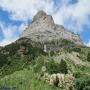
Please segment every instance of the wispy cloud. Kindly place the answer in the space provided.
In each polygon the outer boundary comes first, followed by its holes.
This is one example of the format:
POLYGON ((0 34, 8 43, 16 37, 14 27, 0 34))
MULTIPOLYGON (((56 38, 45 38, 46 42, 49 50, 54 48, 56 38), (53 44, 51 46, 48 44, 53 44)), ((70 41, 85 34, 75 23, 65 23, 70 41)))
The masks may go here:
MULTIPOLYGON (((90 27, 90 22, 88 18, 88 17, 90 14, 90 0, 4 0, 0 0, 0 9, 1 7, 3 11, 4 10, 10 13, 10 19, 20 21, 18 20, 23 21, 26 23, 29 21, 27 20, 32 20, 33 16, 40 10, 43 10, 49 14, 51 14, 53 17, 56 24, 60 24, 65 26, 68 29, 73 31, 77 33, 80 33, 84 31, 83 25, 88 25, 86 26, 90 27), (76 2, 72 4, 71 1, 76 1, 76 2), (57 1, 58 4, 56 6, 55 2, 57 1)), ((21 29, 20 30, 24 28, 22 28, 21 27, 21 25, 18 27, 13 26, 9 27, 5 27, 5 29, 9 29, 4 32, 5 33, 7 33, 11 35, 9 36, 5 36, 8 38, 12 38, 12 37, 14 34, 14 30, 11 29, 19 30, 17 28, 21 28, 21 29)), ((23 24, 22 23, 22 27, 24 27, 25 24, 23 24)), ((21 30, 20 32, 22 32, 21 30)))
POLYGON ((89 47, 90 47, 90 40, 86 43, 84 44, 89 47))
MULTIPOLYGON (((90 4, 89 6, 90 0, 78 0, 77 3, 73 4, 69 4, 69 2, 72 0, 57 0, 58 2, 58 4, 59 2, 61 6, 59 7, 59 5, 55 6, 55 4, 54 6, 55 0, 11 0, 13 1, 9 0, 0 0, 1 4, 0 2, 0 7, 4 10, 8 11, 10 14, 11 12, 10 16, 12 19, 17 20, 25 20, 25 21, 33 18, 33 17, 37 12, 38 11, 42 9, 43 10, 52 15, 53 15, 55 22, 55 23, 63 25, 65 24, 64 22, 69 19, 69 21, 72 20, 71 22, 74 23, 75 27, 73 28, 77 27, 76 30, 78 27, 78 31, 76 32, 81 31, 82 31, 81 27, 83 26, 81 25, 88 23, 88 15, 90 15, 90 4), (58 6, 59 8, 58 8, 56 12, 56 9, 58 6)), ((68 25, 67 27, 72 29, 72 26, 74 25, 68 25)))
POLYGON ((75 31, 75 32, 79 32, 83 31, 83 25, 85 24, 89 24, 90 22, 88 20, 88 15, 90 15, 90 4, 89 6, 90 1, 88 0, 78 0, 78 2, 77 3, 68 5, 67 2, 65 3, 66 0, 64 0, 61 8, 58 9, 60 10, 56 11, 58 12, 53 15, 54 19, 57 24, 61 24, 66 26, 68 28, 75 31), (66 20, 68 24, 65 24, 66 20))
POLYGON ((25 20, 25 21, 29 19, 32 19, 35 14, 36 14, 38 10, 42 9, 46 11, 47 12, 48 12, 52 13, 54 9, 53 6, 54 3, 53 0, 11 0, 13 1, 9 0, 0 0, 0 7, 4 10, 9 11, 7 12, 11 13, 11 18, 15 20, 25 20))
POLYGON ((24 29, 26 25, 25 24, 21 24, 19 27, 15 26, 11 26, 9 25, 7 26, 4 22, 0 21, 0 29, 1 27, 0 31, 1 29, 4 37, 4 39, 0 41, 0 46, 3 46, 11 43, 15 41, 15 40, 19 38, 19 35, 18 37, 16 33, 15 35, 16 32, 21 33, 23 29, 24 29), (17 32, 17 30, 18 30, 18 31, 17 32))

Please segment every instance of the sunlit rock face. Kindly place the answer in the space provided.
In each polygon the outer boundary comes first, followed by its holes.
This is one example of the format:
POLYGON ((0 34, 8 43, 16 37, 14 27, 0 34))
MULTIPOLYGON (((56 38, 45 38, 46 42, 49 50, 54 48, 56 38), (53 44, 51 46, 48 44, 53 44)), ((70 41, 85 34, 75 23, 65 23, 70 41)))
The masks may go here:
POLYGON ((83 45, 82 40, 81 40, 79 35, 75 34, 74 33, 67 30, 61 25, 58 25, 54 23, 52 16, 48 15, 43 11, 39 11, 34 17, 31 25, 29 26, 27 26, 29 27, 25 29, 21 36, 21 38, 24 37, 24 38, 28 38, 32 41, 34 46, 40 47, 44 49, 45 52, 50 51, 48 50, 52 51, 60 49, 62 39, 68 40, 78 45, 83 45))

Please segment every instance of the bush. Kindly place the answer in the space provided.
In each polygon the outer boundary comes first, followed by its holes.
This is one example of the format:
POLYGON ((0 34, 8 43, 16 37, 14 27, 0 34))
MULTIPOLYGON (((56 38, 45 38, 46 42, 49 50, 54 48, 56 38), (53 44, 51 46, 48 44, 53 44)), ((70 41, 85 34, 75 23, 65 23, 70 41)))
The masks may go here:
POLYGON ((63 60, 62 59, 59 66, 60 68, 60 72, 63 73, 67 74, 68 72, 67 65, 65 61, 63 60))
POLYGON ((90 63, 90 52, 88 52, 87 58, 87 62, 88 60, 90 63))
POLYGON ((51 74, 60 72, 59 71, 59 64, 57 63, 53 60, 49 61, 46 65, 47 71, 51 74))
POLYGON ((27 59, 23 57, 24 58, 14 57, 10 58, 12 57, 8 58, 8 62, 1 71, 2 72, 2 76, 8 75, 13 73, 13 72, 21 70, 26 66, 28 61, 27 60, 27 59))
POLYGON ((78 78, 76 81, 76 90, 90 90, 90 76, 83 76, 85 77, 78 78))
POLYGON ((34 71, 35 72, 40 72, 42 67, 43 65, 44 67, 44 57, 42 56, 40 57, 38 57, 35 62, 34 71))
POLYGON ((69 40, 63 39, 62 41, 62 45, 72 45, 73 47, 74 43, 69 40))
POLYGON ((74 72, 75 79, 76 78, 80 78, 82 74, 81 73, 80 71, 78 71, 74 72))
POLYGON ((63 60, 62 59, 60 63, 56 63, 54 60, 50 60, 52 61, 48 62, 46 66, 47 70, 50 74, 57 73, 62 73, 66 74, 68 71, 66 62, 63 60))
POLYGON ((81 52, 81 48, 73 48, 73 51, 77 52, 81 52))
POLYGON ((7 56, 4 55, 0 53, 0 68, 5 65, 7 64, 8 60, 7 61, 7 56))

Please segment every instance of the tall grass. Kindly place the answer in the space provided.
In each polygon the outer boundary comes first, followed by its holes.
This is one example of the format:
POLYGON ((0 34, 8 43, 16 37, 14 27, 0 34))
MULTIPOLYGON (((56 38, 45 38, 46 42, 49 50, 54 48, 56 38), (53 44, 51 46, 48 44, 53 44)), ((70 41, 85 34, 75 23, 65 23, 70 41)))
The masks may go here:
POLYGON ((39 81, 35 76, 36 76, 35 73, 34 74, 31 70, 23 69, 25 70, 17 71, 14 73, 10 75, 5 76, 5 77, 0 79, 0 88, 5 87, 11 88, 16 87, 16 90, 59 90, 61 89, 54 87, 48 85, 50 84, 47 84, 47 83, 43 81, 39 81))

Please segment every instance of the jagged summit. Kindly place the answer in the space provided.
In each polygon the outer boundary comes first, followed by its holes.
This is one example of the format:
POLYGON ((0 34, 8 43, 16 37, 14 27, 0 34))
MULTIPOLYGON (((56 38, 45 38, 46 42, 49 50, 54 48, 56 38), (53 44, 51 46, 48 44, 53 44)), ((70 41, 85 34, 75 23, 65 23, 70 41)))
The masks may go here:
POLYGON ((40 11, 34 16, 33 21, 34 23, 38 23, 42 25, 42 23, 45 27, 47 24, 47 28, 49 26, 53 27, 54 23, 54 21, 51 15, 48 15, 43 11, 42 10, 40 11))
POLYGON ((33 20, 36 20, 43 17, 46 17, 48 15, 42 10, 40 11, 34 16, 33 20))
POLYGON ((44 46, 43 45, 46 45, 45 48, 47 46, 49 45, 50 47, 48 48, 55 48, 53 47, 60 48, 60 42, 61 44, 60 40, 63 39, 68 40, 74 43, 79 45, 83 45, 82 40, 81 40, 79 35, 73 33, 67 30, 62 26, 61 25, 57 25, 55 24, 53 19, 51 15, 47 15, 44 11, 39 11, 34 17, 31 25, 25 30, 24 31, 21 37, 23 37, 28 38, 34 42, 40 43, 43 44, 42 46, 40 47, 44 47, 44 46), (55 44, 55 45, 50 43, 53 41, 55 44), (48 45, 45 44, 47 43, 48 45))

